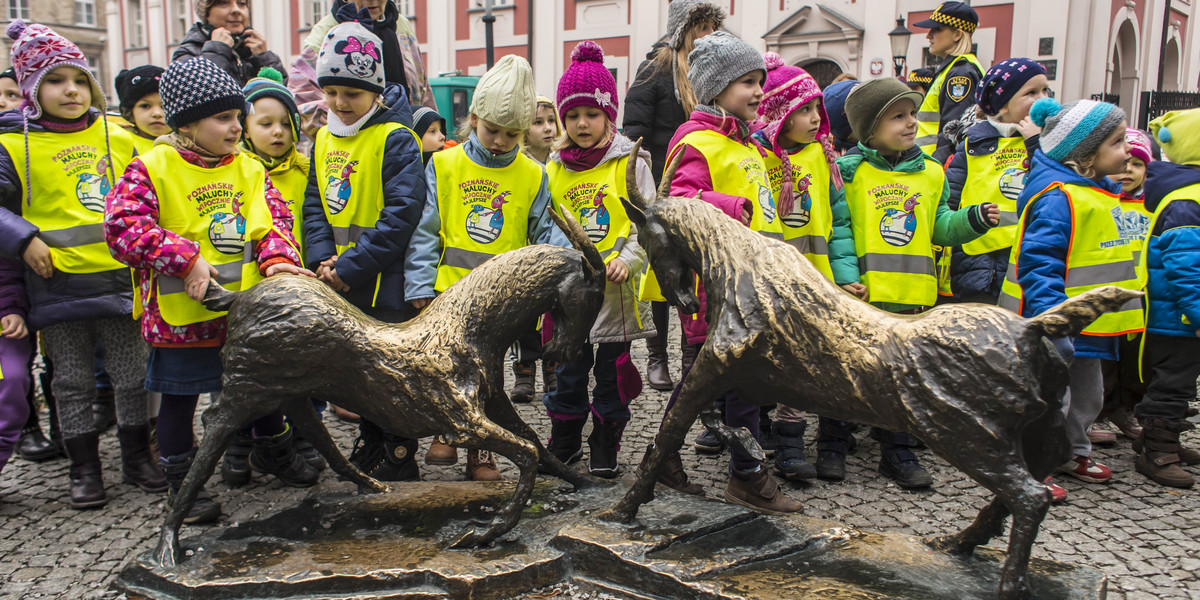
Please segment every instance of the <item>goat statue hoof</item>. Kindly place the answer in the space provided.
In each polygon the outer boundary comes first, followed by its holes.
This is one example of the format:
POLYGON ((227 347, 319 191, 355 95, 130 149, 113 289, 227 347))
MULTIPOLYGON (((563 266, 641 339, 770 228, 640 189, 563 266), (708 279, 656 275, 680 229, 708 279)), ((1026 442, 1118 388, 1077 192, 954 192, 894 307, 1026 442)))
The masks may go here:
POLYGON ((370 482, 358 485, 357 489, 360 494, 364 494, 387 493, 391 491, 391 488, 387 485, 377 480, 371 480, 370 482))
POLYGON ((171 568, 175 567, 177 563, 177 559, 181 554, 181 549, 178 542, 176 533, 172 530, 168 529, 164 529, 161 533, 159 541, 154 552, 154 559, 158 566, 162 568, 171 568))

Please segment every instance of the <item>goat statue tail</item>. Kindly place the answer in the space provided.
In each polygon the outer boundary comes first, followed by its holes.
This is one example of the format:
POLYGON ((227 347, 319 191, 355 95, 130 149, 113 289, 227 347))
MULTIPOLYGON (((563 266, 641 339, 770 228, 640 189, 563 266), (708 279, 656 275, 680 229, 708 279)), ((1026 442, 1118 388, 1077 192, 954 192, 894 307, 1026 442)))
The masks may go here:
POLYGON ((550 216, 571 242, 573 246, 583 254, 587 264, 593 272, 603 274, 606 268, 604 261, 598 250, 592 242, 586 232, 570 212, 565 212, 562 216, 552 209, 547 209, 550 216))
POLYGON ((1104 286, 1068 299, 1057 306, 1029 320, 1027 330, 1034 335, 1043 335, 1049 338, 1059 338, 1077 335, 1086 327, 1106 313, 1125 309, 1138 308, 1129 304, 1139 303, 1145 293, 1114 286, 1104 286))
POLYGON ((228 311, 231 306, 241 293, 228 290, 223 287, 214 279, 210 279, 202 304, 210 311, 219 312, 228 311))

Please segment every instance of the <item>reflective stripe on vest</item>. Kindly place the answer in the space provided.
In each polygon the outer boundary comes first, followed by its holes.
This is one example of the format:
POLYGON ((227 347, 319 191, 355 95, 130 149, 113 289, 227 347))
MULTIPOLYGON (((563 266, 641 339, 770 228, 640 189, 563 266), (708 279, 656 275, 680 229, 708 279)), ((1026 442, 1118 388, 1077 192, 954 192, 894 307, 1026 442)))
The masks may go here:
MULTIPOLYGON (((1149 296, 1150 288, 1147 284, 1148 272, 1148 251, 1149 239, 1156 227, 1160 216, 1168 205, 1177 200, 1187 200, 1195 202, 1200 196, 1200 184, 1192 184, 1175 190, 1167 194, 1159 203, 1151 218, 1146 230, 1146 239, 1143 246, 1143 251, 1139 253, 1138 264, 1138 280, 1142 289, 1146 291, 1145 303, 1147 314, 1151 305, 1151 301, 1149 296)), ((1189 324, 1186 315, 1182 315, 1182 319, 1185 324, 1189 324)))
POLYGON ((941 124, 940 92, 950 71, 959 60, 965 60, 974 65, 981 75, 985 70, 974 54, 969 53, 953 58, 950 64, 940 71, 931 84, 917 113, 918 127, 915 143, 920 146, 922 151, 930 155, 936 150, 941 124))
POLYGON ((944 185, 944 172, 933 160, 925 157, 925 168, 914 172, 885 171, 878 169, 865 160, 861 162, 852 180, 846 184, 846 198, 851 214, 851 222, 856 250, 859 259, 861 282, 869 288, 871 303, 891 303, 931 307, 936 302, 937 288, 932 241, 934 221, 944 185))
MULTIPOLYGON (((230 291, 246 290, 261 279, 255 253, 255 245, 272 231, 273 223, 265 195, 265 173, 263 165, 238 153, 230 163, 213 168, 205 168, 186 162, 172 146, 159 145, 141 157, 159 200, 159 226, 199 244, 200 255, 218 270, 217 280, 230 291)), ((181 278, 160 275, 156 277, 159 309, 164 321, 171 325, 180 326, 212 320, 227 313, 210 311, 187 295, 181 278)))
POLYGON ((607 264, 618 255, 627 241, 632 225, 620 200, 626 193, 626 170, 628 156, 613 160, 609 160, 593 169, 579 172, 568 170, 562 163, 553 161, 547 164, 546 169, 552 206, 561 215, 565 211, 569 211, 586 232, 607 264))
POLYGON ((22 187, 20 215, 40 229, 38 236, 49 246, 54 268, 69 273, 95 273, 127 268, 112 257, 103 234, 105 199, 112 185, 130 162, 134 151, 132 136, 120 127, 108 125, 108 144, 106 148, 106 119, 100 118, 85 130, 71 133, 28 132, 29 174, 33 182, 26 181, 26 154, 25 141, 20 132, 0 135, 0 142, 7 151, 22 187), (26 191, 31 192, 32 198, 26 203, 26 191))
POLYGON ((434 288, 438 292, 443 292, 475 268, 498 254, 528 245, 528 223, 532 204, 540 190, 544 172, 542 167, 522 153, 518 153, 512 163, 502 168, 490 168, 477 165, 467 155, 462 145, 433 154, 438 183, 436 200, 442 224, 440 232, 443 251, 438 267, 434 288))
MULTIPOLYGON (((999 306, 1022 314, 1023 292, 1018 279, 1020 248, 1028 216, 1034 203, 1052 189, 1060 189, 1066 196, 1072 217, 1071 234, 1066 262, 1065 293, 1069 299, 1092 289, 1108 285, 1114 285, 1134 290, 1141 289, 1138 272, 1129 243, 1121 241, 1116 218, 1119 211, 1114 211, 1119 202, 1119 197, 1096 188, 1056 182, 1030 199, 1020 220, 999 302, 999 306)), ((1082 333, 1097 336, 1113 336, 1142 331, 1145 325, 1141 298, 1127 303, 1117 311, 1106 313, 1084 329, 1082 333)))
POLYGON ((995 152, 982 156, 966 155, 967 176, 962 188, 959 210, 985 203, 995 203, 1000 211, 999 224, 988 231, 982 236, 962 246, 963 251, 970 255, 979 255, 1011 247, 1016 236, 1017 214, 1017 199, 1023 189, 1029 164, 1024 139, 1020 136, 999 138, 995 152))
POLYGON ((715 192, 746 198, 755 204, 749 228, 774 239, 783 239, 782 228, 776 214, 776 204, 771 192, 763 158, 754 142, 740 143, 713 130, 699 130, 686 134, 668 154, 667 161, 671 160, 677 148, 686 144, 696 149, 705 157, 715 192))
MULTIPOLYGON (((812 142, 798 152, 789 156, 795 201, 792 213, 781 217, 781 228, 784 241, 796 248, 822 273, 832 281, 833 277, 828 254, 828 241, 832 236, 832 213, 829 200, 830 173, 823 149, 819 143, 812 142)), ((779 199, 785 177, 782 158, 769 151, 765 160, 773 198, 779 199)))

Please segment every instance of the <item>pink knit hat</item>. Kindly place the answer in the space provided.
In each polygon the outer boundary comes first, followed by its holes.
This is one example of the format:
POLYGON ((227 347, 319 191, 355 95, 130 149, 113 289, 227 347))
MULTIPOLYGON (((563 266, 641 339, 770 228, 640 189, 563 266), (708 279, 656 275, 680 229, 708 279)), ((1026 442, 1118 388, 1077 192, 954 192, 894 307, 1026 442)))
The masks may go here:
POLYGON ((21 107, 28 119, 40 119, 43 110, 37 100, 37 93, 41 82, 47 73, 61 66, 72 66, 88 74, 91 90, 91 105, 102 112, 106 109, 106 101, 103 92, 89 69, 86 57, 74 43, 58 34, 47 26, 35 23, 28 24, 18 18, 9 24, 6 31, 8 36, 14 40, 11 50, 11 59, 25 103, 21 107))
POLYGON ((618 99, 615 80, 610 72, 603 64, 603 51, 594 41, 582 41, 572 52, 572 61, 560 79, 557 90, 558 111, 560 116, 565 116, 567 111, 578 106, 592 106, 605 111, 610 121, 615 124, 618 106, 618 99))
MULTIPOLYGON (((768 123, 765 133, 774 151, 785 163, 785 180, 777 203, 782 214, 791 213, 784 208, 793 206, 793 186, 789 156, 778 141, 784 127, 791 116, 799 107, 813 99, 824 99, 818 84, 812 76, 800 67, 787 65, 777 53, 769 52, 763 55, 767 70, 767 76, 763 87, 764 95, 757 112, 760 118, 768 123)), ((830 133, 830 123, 823 101, 815 103, 821 119, 816 138, 817 142, 821 144, 830 169, 831 180, 837 189, 842 189, 843 181, 835 161, 837 156, 830 133)))
POLYGON ((1130 146, 1130 155, 1140 159, 1145 163, 1149 164, 1152 160, 1152 150, 1151 139, 1147 133, 1141 130, 1131 127, 1126 129, 1125 140, 1130 146))

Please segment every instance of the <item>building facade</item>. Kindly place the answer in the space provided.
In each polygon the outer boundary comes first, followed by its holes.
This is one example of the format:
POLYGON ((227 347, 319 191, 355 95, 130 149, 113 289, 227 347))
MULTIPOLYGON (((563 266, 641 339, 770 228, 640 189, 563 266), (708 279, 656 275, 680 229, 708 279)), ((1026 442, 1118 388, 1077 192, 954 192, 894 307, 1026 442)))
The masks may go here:
MULTIPOLYGON (((112 80, 115 73, 110 70, 107 50, 109 43, 104 15, 108 4, 117 0, 3 0, 4 25, 16 19, 45 24, 78 45, 87 58, 90 69, 102 86, 111 103, 115 103, 112 80)), ((3 48, 0 58, 0 70, 7 69, 11 64, 10 53, 12 42, 6 35, 1 35, 3 48)))

